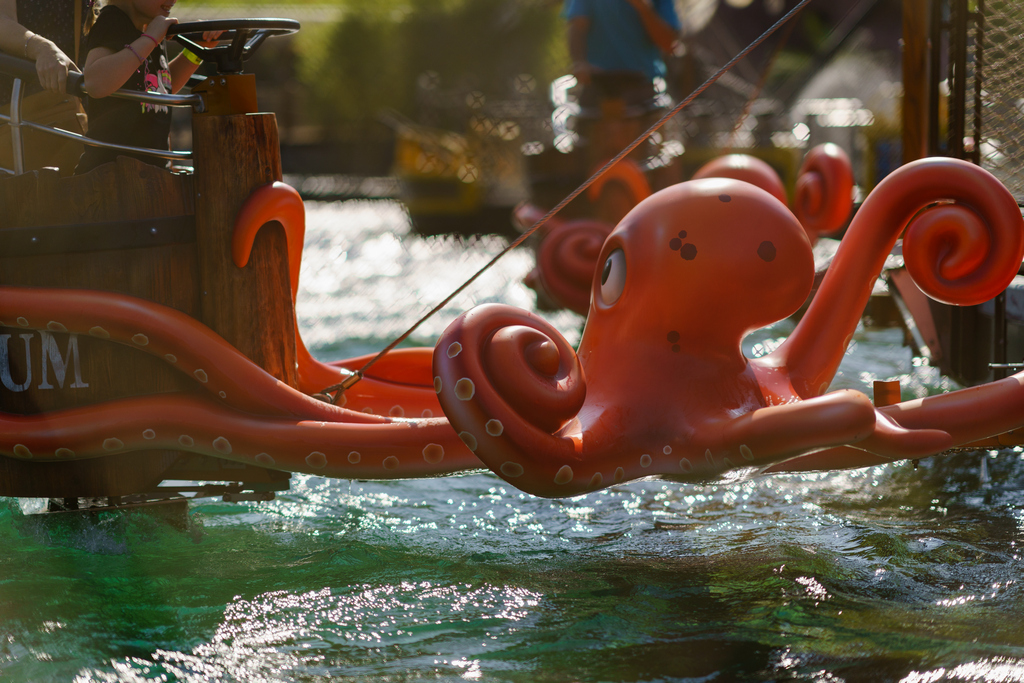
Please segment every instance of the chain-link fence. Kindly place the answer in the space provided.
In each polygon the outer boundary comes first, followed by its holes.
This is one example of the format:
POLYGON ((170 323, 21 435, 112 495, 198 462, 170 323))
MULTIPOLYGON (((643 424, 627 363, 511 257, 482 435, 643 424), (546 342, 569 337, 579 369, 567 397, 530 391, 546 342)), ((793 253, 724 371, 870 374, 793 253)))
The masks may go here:
POLYGON ((982 103, 982 138, 980 151, 982 165, 996 175, 1010 190, 1019 202, 1024 202, 1024 75, 1021 71, 1021 58, 1024 53, 1024 4, 1019 0, 987 0, 984 5, 983 86, 981 95, 982 103))

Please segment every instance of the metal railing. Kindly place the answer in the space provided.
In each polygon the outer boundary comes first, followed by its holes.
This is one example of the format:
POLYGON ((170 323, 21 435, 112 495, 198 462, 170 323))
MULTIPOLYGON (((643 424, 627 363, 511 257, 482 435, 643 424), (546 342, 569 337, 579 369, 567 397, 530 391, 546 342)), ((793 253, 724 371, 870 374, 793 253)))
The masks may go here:
MULTIPOLYGON (((10 169, 0 166, 0 173, 18 175, 25 172, 23 129, 27 128, 92 146, 172 160, 186 160, 192 157, 192 151, 161 150, 102 142, 77 133, 23 119, 21 110, 25 91, 25 82, 37 80, 34 62, 0 53, 0 71, 14 78, 11 96, 9 115, 0 113, 0 120, 9 124, 12 143, 14 168, 10 169)), ((118 90, 109 96, 142 102, 175 107, 191 107, 198 112, 202 112, 204 108, 203 98, 197 94, 182 95, 154 93, 126 90, 118 90)), ((80 72, 69 73, 66 88, 67 94, 79 97, 87 96, 84 84, 84 77, 80 72)))

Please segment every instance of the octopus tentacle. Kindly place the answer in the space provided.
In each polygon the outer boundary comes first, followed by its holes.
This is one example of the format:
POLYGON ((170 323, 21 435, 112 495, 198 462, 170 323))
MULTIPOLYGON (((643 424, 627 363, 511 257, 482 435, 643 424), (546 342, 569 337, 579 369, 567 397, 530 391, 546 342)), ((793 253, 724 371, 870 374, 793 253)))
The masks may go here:
POLYGON ((1004 379, 975 387, 890 405, 878 409, 879 425, 872 436, 851 446, 832 448, 788 461, 770 469, 776 472, 844 469, 868 466, 902 459, 935 455, 949 448, 964 446, 976 441, 1001 434, 1024 425, 1024 373, 1018 373, 1004 379))
POLYGON ((587 197, 593 203, 599 202, 609 183, 619 183, 630 196, 633 206, 652 194, 650 184, 640 167, 632 159, 624 158, 595 180, 587 190, 587 197))
POLYGON ((875 422, 874 408, 870 400, 860 392, 845 390, 807 400, 758 409, 736 418, 725 425, 722 436, 724 443, 735 446, 744 445, 749 452, 752 464, 772 464, 780 458, 813 449, 859 441, 871 435, 875 422))
POLYGON ((854 218, 810 307, 787 341, 760 362, 790 369, 794 389, 804 398, 822 394, 831 381, 868 300, 873 283, 900 234, 921 210, 940 201, 941 221, 919 216, 908 230, 915 233, 904 246, 905 260, 917 264, 918 245, 925 246, 923 263, 938 276, 919 283, 927 294, 963 305, 985 301, 1005 289, 1015 275, 1024 255, 1024 221, 1012 195, 992 174, 970 163, 953 159, 931 158, 908 163, 885 178, 869 195, 854 218), (937 229, 941 235, 932 240, 916 232, 933 234, 937 229), (965 263, 977 266, 969 275, 964 275, 965 263), (949 202, 956 204, 956 211, 950 211, 949 202), (954 286, 952 277, 964 286, 954 286))
POLYGON ((828 143, 812 148, 805 157, 798 174, 793 209, 813 245, 819 235, 839 229, 847 221, 853 204, 853 179, 852 166, 848 156, 838 145, 828 143))
POLYGON ((0 287, 0 320, 15 321, 23 328, 82 334, 128 346, 162 359, 175 369, 188 375, 204 390, 224 403, 244 411, 269 415, 290 415, 322 420, 375 423, 386 422, 384 418, 343 409, 312 398, 284 384, 248 359, 222 338, 200 322, 181 312, 156 303, 126 295, 101 291, 11 287, 0 287))
POLYGON ((567 222, 552 230, 542 243, 537 254, 537 270, 539 283, 556 304, 585 316, 589 310, 591 287, 595 266, 604 242, 613 229, 612 225, 594 220, 582 219, 567 222))
POLYGON ((899 403, 878 409, 897 423, 908 429, 938 428, 950 433, 954 445, 960 445, 1006 432, 1024 426, 1024 371, 1003 379, 978 386, 947 393, 899 403))
MULTIPOLYGON (((232 254, 235 265, 241 268, 247 264, 257 232, 268 222, 277 221, 283 226, 288 250, 289 277, 293 308, 296 302, 305 230, 305 211, 301 197, 295 189, 281 181, 258 187, 246 201, 236 218, 232 241, 232 254)), ((429 382, 418 385, 411 382, 395 382, 372 377, 362 380, 358 391, 348 393, 345 397, 346 404, 354 409, 397 415, 419 416, 426 414, 440 414, 440 408, 429 382)), ((323 363, 314 358, 304 343, 296 321, 295 333, 297 376, 300 390, 311 395, 339 382, 352 374, 352 370, 342 365, 323 363)), ((423 370, 416 374, 429 376, 429 365, 424 354, 423 370)))
POLYGON ((764 470, 764 474, 831 471, 847 469, 855 469, 888 464, 909 457, 902 455, 897 457, 883 456, 852 446, 836 446, 787 460, 772 466, 764 470))
POLYGON ((402 478, 435 476, 482 467, 479 461, 456 436, 444 419, 393 421, 387 424, 358 424, 251 415, 194 395, 164 394, 129 399, 36 415, 23 416, 0 413, 0 452, 19 459, 37 461, 75 460, 149 449, 173 449, 251 464, 259 467, 343 478, 402 478))
POLYGON ((1024 424, 1024 375, 1019 374, 981 386, 881 407, 877 411, 878 423, 872 436, 849 446, 831 448, 787 461, 767 470, 773 472, 849 469, 875 465, 904 459, 932 456, 948 449, 1007 432, 1024 424))
POLYGON ((559 333, 539 317, 509 306, 493 304, 477 307, 457 318, 440 337, 434 352, 435 386, 443 409, 464 442, 496 474, 518 488, 535 495, 555 497, 573 495, 587 489, 592 474, 586 474, 586 480, 578 479, 572 468, 582 462, 578 441, 560 431, 578 412, 586 397, 586 384, 576 354, 559 333))
POLYGON ((266 224, 275 220, 282 225, 286 239, 290 283, 293 305, 297 294, 305 229, 305 219, 304 206, 300 195, 294 188, 282 182, 276 181, 256 189, 245 202, 237 215, 232 240, 232 259, 237 267, 242 268, 248 264, 256 234, 266 224))
MULTIPOLYGON (((423 418, 437 417, 443 415, 433 389, 433 377, 431 367, 433 347, 409 347, 393 349, 367 369, 362 379, 337 398, 335 403, 357 410, 396 417, 423 418), (424 392, 429 393, 430 401, 425 399, 424 392)), ((374 353, 330 362, 322 365, 340 370, 354 372, 361 369, 378 354, 374 353)))

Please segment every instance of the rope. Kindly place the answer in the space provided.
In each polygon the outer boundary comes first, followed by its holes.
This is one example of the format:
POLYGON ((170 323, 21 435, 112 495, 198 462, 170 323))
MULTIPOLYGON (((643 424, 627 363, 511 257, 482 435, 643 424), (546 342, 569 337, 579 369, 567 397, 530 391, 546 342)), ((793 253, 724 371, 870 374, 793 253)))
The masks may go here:
POLYGON ((360 368, 342 382, 325 388, 321 393, 329 395, 337 391, 331 402, 336 403, 338 397, 361 380, 367 370, 381 358, 410 336, 420 325, 439 311, 477 279, 507 253, 520 245, 569 203, 585 191, 599 178, 630 153, 713 84, 734 66, 790 20, 812 0, 800 0, 800 2, 690 94, 656 122, 652 126, 605 164, 522 234, 503 249, 442 301, 432 308, 409 328, 360 368))

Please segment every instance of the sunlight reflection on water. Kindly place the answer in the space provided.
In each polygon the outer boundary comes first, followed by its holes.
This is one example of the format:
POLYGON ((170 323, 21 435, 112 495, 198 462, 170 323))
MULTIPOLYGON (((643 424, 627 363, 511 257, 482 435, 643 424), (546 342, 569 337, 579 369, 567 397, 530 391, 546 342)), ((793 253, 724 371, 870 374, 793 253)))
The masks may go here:
MULTIPOLYGON (((405 239, 411 224, 402 206, 392 201, 352 201, 340 203, 307 202, 307 226, 297 310, 304 338, 311 349, 326 348, 325 355, 341 354, 356 341, 377 340, 381 347, 405 331, 415 321, 466 281, 507 245, 500 237, 482 237, 464 242, 445 237, 405 239)), ((532 310, 535 296, 521 281, 533 264, 533 253, 524 247, 507 254, 460 295, 418 329, 414 338, 429 346, 455 317, 478 303, 498 302, 532 310)), ((572 343, 578 341, 582 319, 574 314, 562 312, 547 317, 572 343)))

